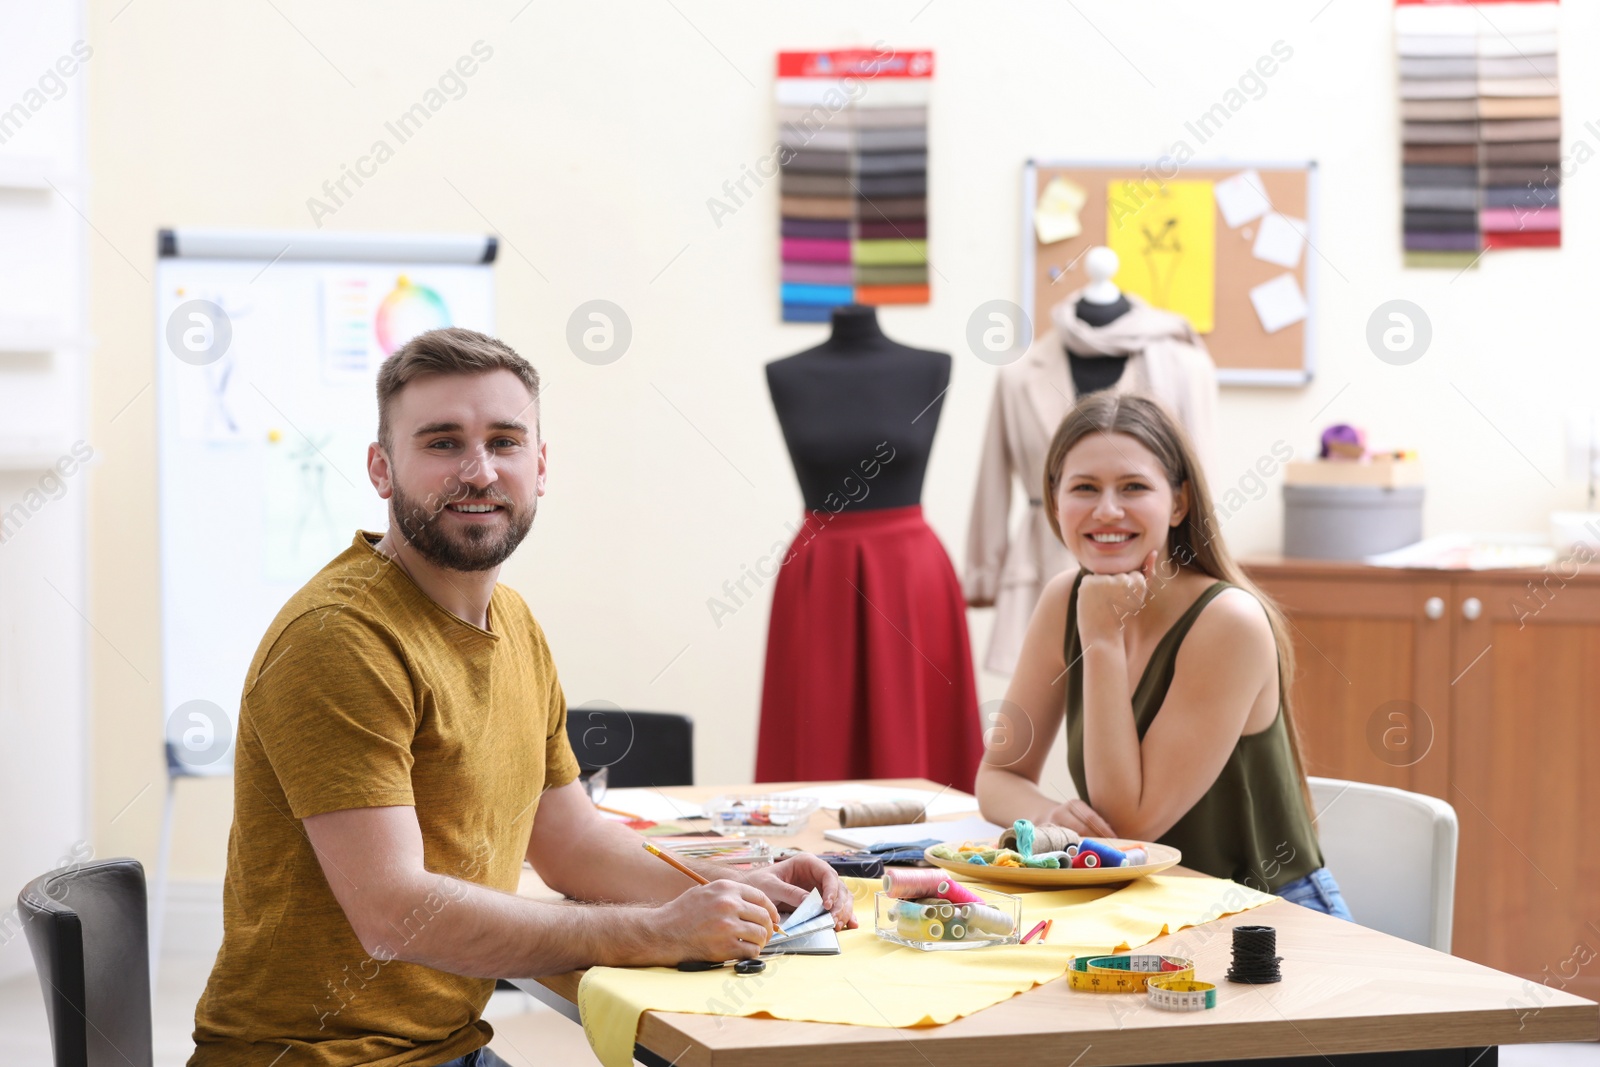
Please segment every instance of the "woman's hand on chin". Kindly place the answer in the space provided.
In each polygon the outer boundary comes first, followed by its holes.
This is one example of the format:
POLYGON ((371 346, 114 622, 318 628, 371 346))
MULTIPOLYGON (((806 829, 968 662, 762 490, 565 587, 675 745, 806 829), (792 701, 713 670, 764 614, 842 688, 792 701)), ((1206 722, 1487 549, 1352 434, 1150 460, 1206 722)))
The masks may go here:
POLYGON ((1089 837, 1108 837, 1115 836, 1108 822, 1084 801, 1079 798, 1072 798, 1055 808, 1046 816, 1044 823, 1048 825, 1063 826, 1089 837))
POLYGON ((1150 578, 1154 570, 1157 553, 1153 548, 1142 562, 1139 569, 1121 573, 1088 573, 1084 577, 1078 591, 1077 620, 1080 639, 1085 648, 1103 641, 1121 641, 1127 619, 1142 610, 1150 597, 1150 578))

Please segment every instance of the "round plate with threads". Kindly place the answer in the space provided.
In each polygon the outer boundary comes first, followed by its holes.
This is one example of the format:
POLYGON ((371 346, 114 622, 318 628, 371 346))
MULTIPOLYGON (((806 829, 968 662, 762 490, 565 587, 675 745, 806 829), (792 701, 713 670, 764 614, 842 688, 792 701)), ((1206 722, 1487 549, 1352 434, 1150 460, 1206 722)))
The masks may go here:
POLYGON ((931 848, 925 852, 926 860, 964 880, 1035 887, 1062 888, 1118 884, 1161 872, 1180 863, 1183 856, 1178 849, 1159 844, 1112 838, 1094 838, 1124 851, 1134 848, 1145 848, 1148 862, 1136 866, 1114 867, 1065 868, 1057 869, 979 865, 939 858, 931 854, 931 848))

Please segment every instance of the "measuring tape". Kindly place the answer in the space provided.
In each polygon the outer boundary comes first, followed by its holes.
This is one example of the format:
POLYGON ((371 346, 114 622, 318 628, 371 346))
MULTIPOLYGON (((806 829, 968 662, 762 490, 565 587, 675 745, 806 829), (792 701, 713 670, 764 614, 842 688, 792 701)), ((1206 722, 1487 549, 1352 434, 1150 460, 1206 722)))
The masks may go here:
POLYGON ((1216 1003, 1216 986, 1210 983, 1184 978, 1164 976, 1153 976, 1148 981, 1148 999, 1151 1006, 1174 1011, 1196 1011, 1214 1008, 1216 1003))
POLYGON ((1192 960, 1180 957, 1151 954, 1072 957, 1067 974, 1071 988, 1081 991, 1107 993, 1131 993, 1144 992, 1151 978, 1194 979, 1194 965, 1192 960))

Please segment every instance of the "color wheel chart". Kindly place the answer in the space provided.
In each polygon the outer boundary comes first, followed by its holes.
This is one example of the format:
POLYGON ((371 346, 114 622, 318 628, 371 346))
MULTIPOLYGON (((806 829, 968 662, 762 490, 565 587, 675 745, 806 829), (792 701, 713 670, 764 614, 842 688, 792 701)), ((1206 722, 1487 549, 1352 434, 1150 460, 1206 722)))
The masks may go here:
POLYGON ((932 51, 855 50, 778 53, 777 95, 780 146, 782 319, 787 322, 827 322, 833 308, 848 304, 927 304, 930 298, 927 246, 927 107, 933 69, 932 51))
POLYGON ((1395 13, 1401 98, 1405 265, 1462 268, 1473 264, 1487 250, 1560 247, 1561 115, 1557 59, 1558 3, 1520 0, 1480 3, 1397 0, 1395 13))

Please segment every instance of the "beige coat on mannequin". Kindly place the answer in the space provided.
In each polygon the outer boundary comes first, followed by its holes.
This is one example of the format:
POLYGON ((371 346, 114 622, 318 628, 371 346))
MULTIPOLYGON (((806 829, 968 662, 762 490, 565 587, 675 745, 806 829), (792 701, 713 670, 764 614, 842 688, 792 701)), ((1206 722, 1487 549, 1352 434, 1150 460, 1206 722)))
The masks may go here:
POLYGON ((1111 393, 1139 393, 1162 402, 1189 434, 1209 477, 1213 471, 1216 370, 1201 340, 1182 317, 1153 307, 1129 293, 1130 311, 1099 329, 1079 320, 1074 312, 1082 290, 1070 294, 1052 310, 1053 327, 1037 337, 1022 358, 999 372, 982 453, 968 536, 964 592, 970 607, 995 607, 995 621, 983 667, 1000 674, 1013 673, 1029 619, 1047 581, 1076 563, 1050 529, 1041 496, 1045 456, 1054 433, 1077 399, 1065 348, 1079 355, 1126 355, 1131 357, 1111 393), (1027 513, 1014 532, 1010 527, 1013 485, 1019 481, 1028 501, 1027 513))

